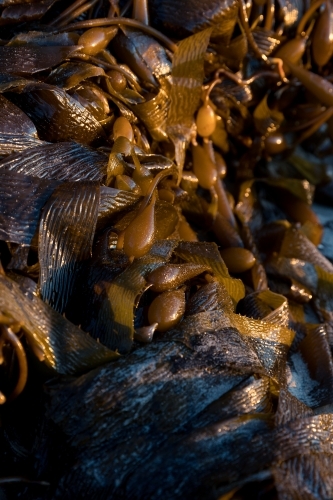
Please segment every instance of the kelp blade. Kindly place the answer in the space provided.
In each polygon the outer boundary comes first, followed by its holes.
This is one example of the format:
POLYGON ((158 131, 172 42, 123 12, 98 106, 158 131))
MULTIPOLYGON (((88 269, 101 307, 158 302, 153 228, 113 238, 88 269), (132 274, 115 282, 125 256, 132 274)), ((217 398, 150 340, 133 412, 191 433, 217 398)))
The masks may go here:
POLYGON ((37 347, 44 354, 46 365, 61 374, 76 374, 83 373, 94 367, 112 360, 117 359, 118 355, 98 343, 87 334, 72 324, 37 297, 32 295, 28 297, 23 293, 18 285, 7 277, 0 275, 0 311, 15 321, 21 323, 29 342, 37 347))
POLYGON ((87 260, 91 255, 93 239, 97 221, 99 202, 99 187, 97 183, 70 183, 62 184, 53 194, 44 208, 40 224, 39 239, 40 283, 40 289, 43 300, 51 305, 56 310, 61 313, 65 311, 75 280, 83 261, 87 260))
POLYGON ((12 172, 8 172, 0 170, 0 238, 6 241, 29 245, 38 228, 41 211, 43 207, 59 183, 56 181, 48 181, 12 172))

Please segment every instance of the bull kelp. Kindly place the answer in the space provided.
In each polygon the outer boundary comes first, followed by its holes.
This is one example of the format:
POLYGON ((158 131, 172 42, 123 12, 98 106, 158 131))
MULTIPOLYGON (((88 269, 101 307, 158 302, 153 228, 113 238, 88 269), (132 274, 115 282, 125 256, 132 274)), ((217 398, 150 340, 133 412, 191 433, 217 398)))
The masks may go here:
POLYGON ((241 500, 329 499, 333 497, 333 359, 333 209, 333 42, 333 5, 331 0, 252 0, 197 1, 193 0, 77 0, 69 4, 63 0, 1 0, 0 13, 0 497, 34 500, 172 499, 241 500))

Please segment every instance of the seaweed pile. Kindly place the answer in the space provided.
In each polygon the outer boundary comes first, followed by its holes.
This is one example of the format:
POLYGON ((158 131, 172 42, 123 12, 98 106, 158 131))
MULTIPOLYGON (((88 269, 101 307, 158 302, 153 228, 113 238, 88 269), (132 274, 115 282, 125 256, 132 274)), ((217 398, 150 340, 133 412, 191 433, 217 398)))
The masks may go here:
POLYGON ((333 145, 333 6, 330 0, 255 0, 245 3, 241 0, 160 0, 124 2, 116 0, 77 0, 69 5, 63 0, 0 0, 0 499, 235 499, 329 499, 333 497, 333 268, 333 145))

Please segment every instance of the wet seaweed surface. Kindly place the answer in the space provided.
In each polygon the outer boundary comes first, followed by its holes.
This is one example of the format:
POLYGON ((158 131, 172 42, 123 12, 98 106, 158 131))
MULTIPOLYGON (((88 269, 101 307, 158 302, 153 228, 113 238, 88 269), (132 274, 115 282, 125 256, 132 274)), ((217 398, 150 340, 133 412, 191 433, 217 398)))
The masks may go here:
POLYGON ((194 0, 106 1, 0 0, 0 500, 19 498, 30 500, 83 499, 330 500, 333 496, 333 208, 333 64, 333 6, 331 1, 233 0, 198 2, 194 0))

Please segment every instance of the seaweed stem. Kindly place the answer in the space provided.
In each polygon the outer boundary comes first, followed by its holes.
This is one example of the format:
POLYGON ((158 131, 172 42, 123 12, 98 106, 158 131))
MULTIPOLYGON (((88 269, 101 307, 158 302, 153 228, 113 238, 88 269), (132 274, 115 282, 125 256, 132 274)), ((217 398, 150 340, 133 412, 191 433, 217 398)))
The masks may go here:
POLYGON ((26 384, 28 371, 27 361, 25 352, 23 347, 20 341, 10 328, 5 327, 4 325, 0 325, 2 337, 6 342, 10 343, 15 352, 18 361, 19 369, 19 375, 18 380, 14 389, 10 395, 6 400, 11 400, 17 397, 23 390, 26 384))
POLYGON ((167 37, 157 30, 136 20, 129 18, 116 18, 114 19, 102 18, 84 21, 71 24, 56 31, 62 32, 65 31, 72 31, 97 27, 117 25, 119 26, 122 25, 128 26, 140 29, 155 38, 162 42, 171 52, 177 52, 178 46, 167 37))
POLYGON ((57 23, 70 14, 76 9, 86 2, 86 0, 77 0, 72 4, 54 19, 49 23, 49 26, 55 26, 58 24, 57 23))
POLYGON ((72 20, 74 20, 82 14, 88 10, 89 10, 96 4, 98 0, 90 0, 90 1, 84 4, 79 7, 74 11, 71 14, 68 18, 66 18, 58 24, 58 27, 61 28, 65 26, 72 20))

